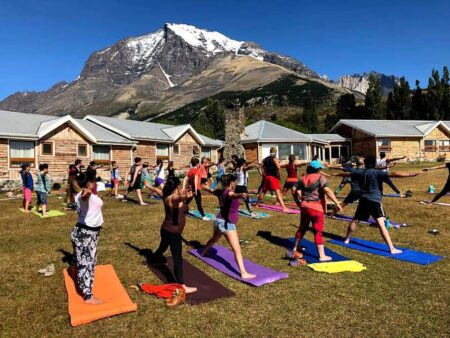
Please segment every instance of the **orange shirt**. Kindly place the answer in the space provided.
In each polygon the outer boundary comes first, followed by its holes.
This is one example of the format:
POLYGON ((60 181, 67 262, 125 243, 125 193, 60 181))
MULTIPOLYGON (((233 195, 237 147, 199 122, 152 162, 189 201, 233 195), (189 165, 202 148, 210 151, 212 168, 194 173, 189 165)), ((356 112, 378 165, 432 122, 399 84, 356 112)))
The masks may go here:
POLYGON ((194 187, 195 182, 195 178, 196 176, 198 177, 197 182, 197 190, 200 190, 201 188, 201 172, 199 168, 195 167, 193 168, 192 168, 188 171, 187 176, 189 180, 191 187, 194 187))

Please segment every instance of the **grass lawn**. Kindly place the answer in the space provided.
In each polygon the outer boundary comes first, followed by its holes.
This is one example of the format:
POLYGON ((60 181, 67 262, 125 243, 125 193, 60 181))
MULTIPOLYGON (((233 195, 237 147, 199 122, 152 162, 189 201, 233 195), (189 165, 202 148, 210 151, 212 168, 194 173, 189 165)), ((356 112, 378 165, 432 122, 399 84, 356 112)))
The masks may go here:
MULTIPOLYGON (((315 272, 306 267, 292 268, 282 258, 286 250, 257 236, 258 231, 270 231, 275 235, 283 237, 293 236, 299 216, 273 213, 273 217, 262 220, 241 219, 239 225, 240 236, 250 242, 243 247, 244 257, 276 270, 289 272, 289 278, 257 288, 236 281, 215 270, 188 254, 185 249, 184 258, 236 293, 235 297, 195 306, 184 305, 173 309, 166 308, 162 301, 129 288, 139 282, 160 283, 144 263, 145 259, 124 243, 128 242, 138 247, 155 249, 159 242, 159 229, 163 214, 161 201, 145 208, 105 197, 104 217, 105 221, 99 243, 98 264, 113 264, 121 281, 138 307, 136 312, 102 320, 76 328, 70 327, 62 271, 66 267, 60 250, 71 251, 70 233, 76 220, 75 213, 69 212, 63 217, 41 219, 31 214, 27 216, 18 210, 21 200, 0 202, 2 213, 0 231, 0 336, 29 337, 67 336, 96 337, 134 336, 151 337, 304 337, 330 336, 341 337, 442 337, 450 335, 450 271, 449 266, 450 246, 450 208, 418 205, 418 200, 431 198, 425 192, 428 184, 441 188, 448 175, 447 170, 439 170, 414 178, 394 179, 401 191, 413 190, 414 197, 406 199, 385 198, 384 203, 391 220, 409 223, 409 227, 391 230, 391 235, 396 245, 446 256, 444 260, 426 267, 372 255, 327 244, 333 250, 366 265, 368 270, 360 273, 327 274, 315 272), (57 273, 47 279, 39 275, 36 270, 52 262, 56 263, 57 273), (431 235, 426 232, 435 227, 441 234, 431 235)), ((212 224, 189 218, 183 237, 204 243, 211 236, 212 224)), ((366 239, 381 241, 378 229, 362 225, 354 236, 366 239)), ((344 236, 347 224, 339 221, 326 220, 326 232, 344 236)), ((206 210, 212 212, 216 205, 216 199, 206 198, 205 202, 206 210)), ((49 198, 51 208, 61 208, 62 199, 49 198)), ((250 187, 256 187, 260 179, 252 174, 250 187)), ((330 178, 331 186, 336 187, 340 179, 330 178)), ((344 213, 352 214, 355 207, 349 206, 344 213)), ((417 166, 402 166, 406 170, 417 170, 417 166)), ((443 197, 442 202, 450 203, 450 197, 443 197)), ((309 232, 306 238, 313 239, 309 232)))

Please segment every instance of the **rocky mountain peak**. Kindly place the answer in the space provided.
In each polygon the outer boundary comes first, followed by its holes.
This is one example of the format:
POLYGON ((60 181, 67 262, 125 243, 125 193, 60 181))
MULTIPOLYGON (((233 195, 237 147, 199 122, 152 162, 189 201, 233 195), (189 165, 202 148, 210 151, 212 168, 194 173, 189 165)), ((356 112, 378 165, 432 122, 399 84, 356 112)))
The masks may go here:
POLYGON ((362 74, 345 75, 340 77, 336 82, 339 86, 349 89, 365 94, 369 87, 369 78, 370 74, 374 74, 380 81, 382 93, 383 96, 387 96, 391 92, 395 86, 399 84, 399 78, 393 75, 387 75, 379 72, 374 71, 366 72, 362 74))

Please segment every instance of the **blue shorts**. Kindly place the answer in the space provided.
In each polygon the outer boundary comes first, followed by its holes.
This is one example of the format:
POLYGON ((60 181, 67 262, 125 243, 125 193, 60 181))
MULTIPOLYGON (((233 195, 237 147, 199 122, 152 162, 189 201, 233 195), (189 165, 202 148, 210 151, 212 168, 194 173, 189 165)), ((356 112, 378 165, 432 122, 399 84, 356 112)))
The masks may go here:
POLYGON ((216 218, 214 222, 214 230, 219 232, 222 233, 226 232, 227 231, 236 231, 237 229, 236 225, 232 223, 230 223, 224 224, 226 223, 225 220, 217 218, 216 218))
POLYGON ((47 193, 37 191, 36 194, 37 192, 37 200, 38 200, 37 204, 45 205, 49 204, 47 202, 47 193))

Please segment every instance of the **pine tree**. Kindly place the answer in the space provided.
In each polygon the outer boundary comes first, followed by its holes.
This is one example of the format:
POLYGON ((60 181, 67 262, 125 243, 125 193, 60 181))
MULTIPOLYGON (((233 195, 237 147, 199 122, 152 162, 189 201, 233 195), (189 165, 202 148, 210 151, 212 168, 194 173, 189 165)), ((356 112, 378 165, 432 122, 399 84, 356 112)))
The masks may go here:
POLYGON ((365 110, 366 114, 365 114, 368 119, 384 119, 385 117, 381 105, 382 98, 380 80, 373 73, 369 75, 369 87, 366 93, 365 102, 365 110))
POLYGON ((429 119, 428 114, 428 113, 425 101, 425 97, 422 90, 420 86, 420 81, 416 79, 415 85, 416 83, 416 87, 413 93, 411 107, 410 119, 414 119, 425 120, 429 119))
POLYGON ((440 120, 442 117, 441 107, 441 103, 443 100, 444 92, 443 90, 444 86, 442 85, 439 73, 437 70, 433 69, 432 72, 431 77, 429 78, 426 96, 426 107, 429 119, 440 120))
POLYGON ((357 118, 355 115, 356 101, 355 96, 352 94, 345 94, 341 96, 340 96, 336 104, 336 114, 339 120, 340 119, 348 119, 357 118))
POLYGON ((318 131, 319 129, 319 124, 317 112, 316 104, 312 95, 308 94, 303 104, 303 121, 305 129, 307 129, 309 133, 314 133, 318 131))
POLYGON ((224 134, 225 120, 224 109, 220 101, 209 98, 207 101, 207 105, 203 112, 209 125, 210 125, 213 132, 216 138, 223 138, 224 134))
POLYGON ((446 120, 450 120, 450 80, 449 71, 447 66, 443 66, 443 74, 441 79, 442 89, 443 93, 442 94, 441 108, 442 114, 442 119, 446 120))
POLYGON ((386 104, 387 108, 387 114, 389 118, 394 119, 399 119, 401 120, 410 119, 412 101, 411 96, 411 92, 408 81, 403 77, 401 77, 399 85, 396 85, 391 93, 389 93, 386 104))

